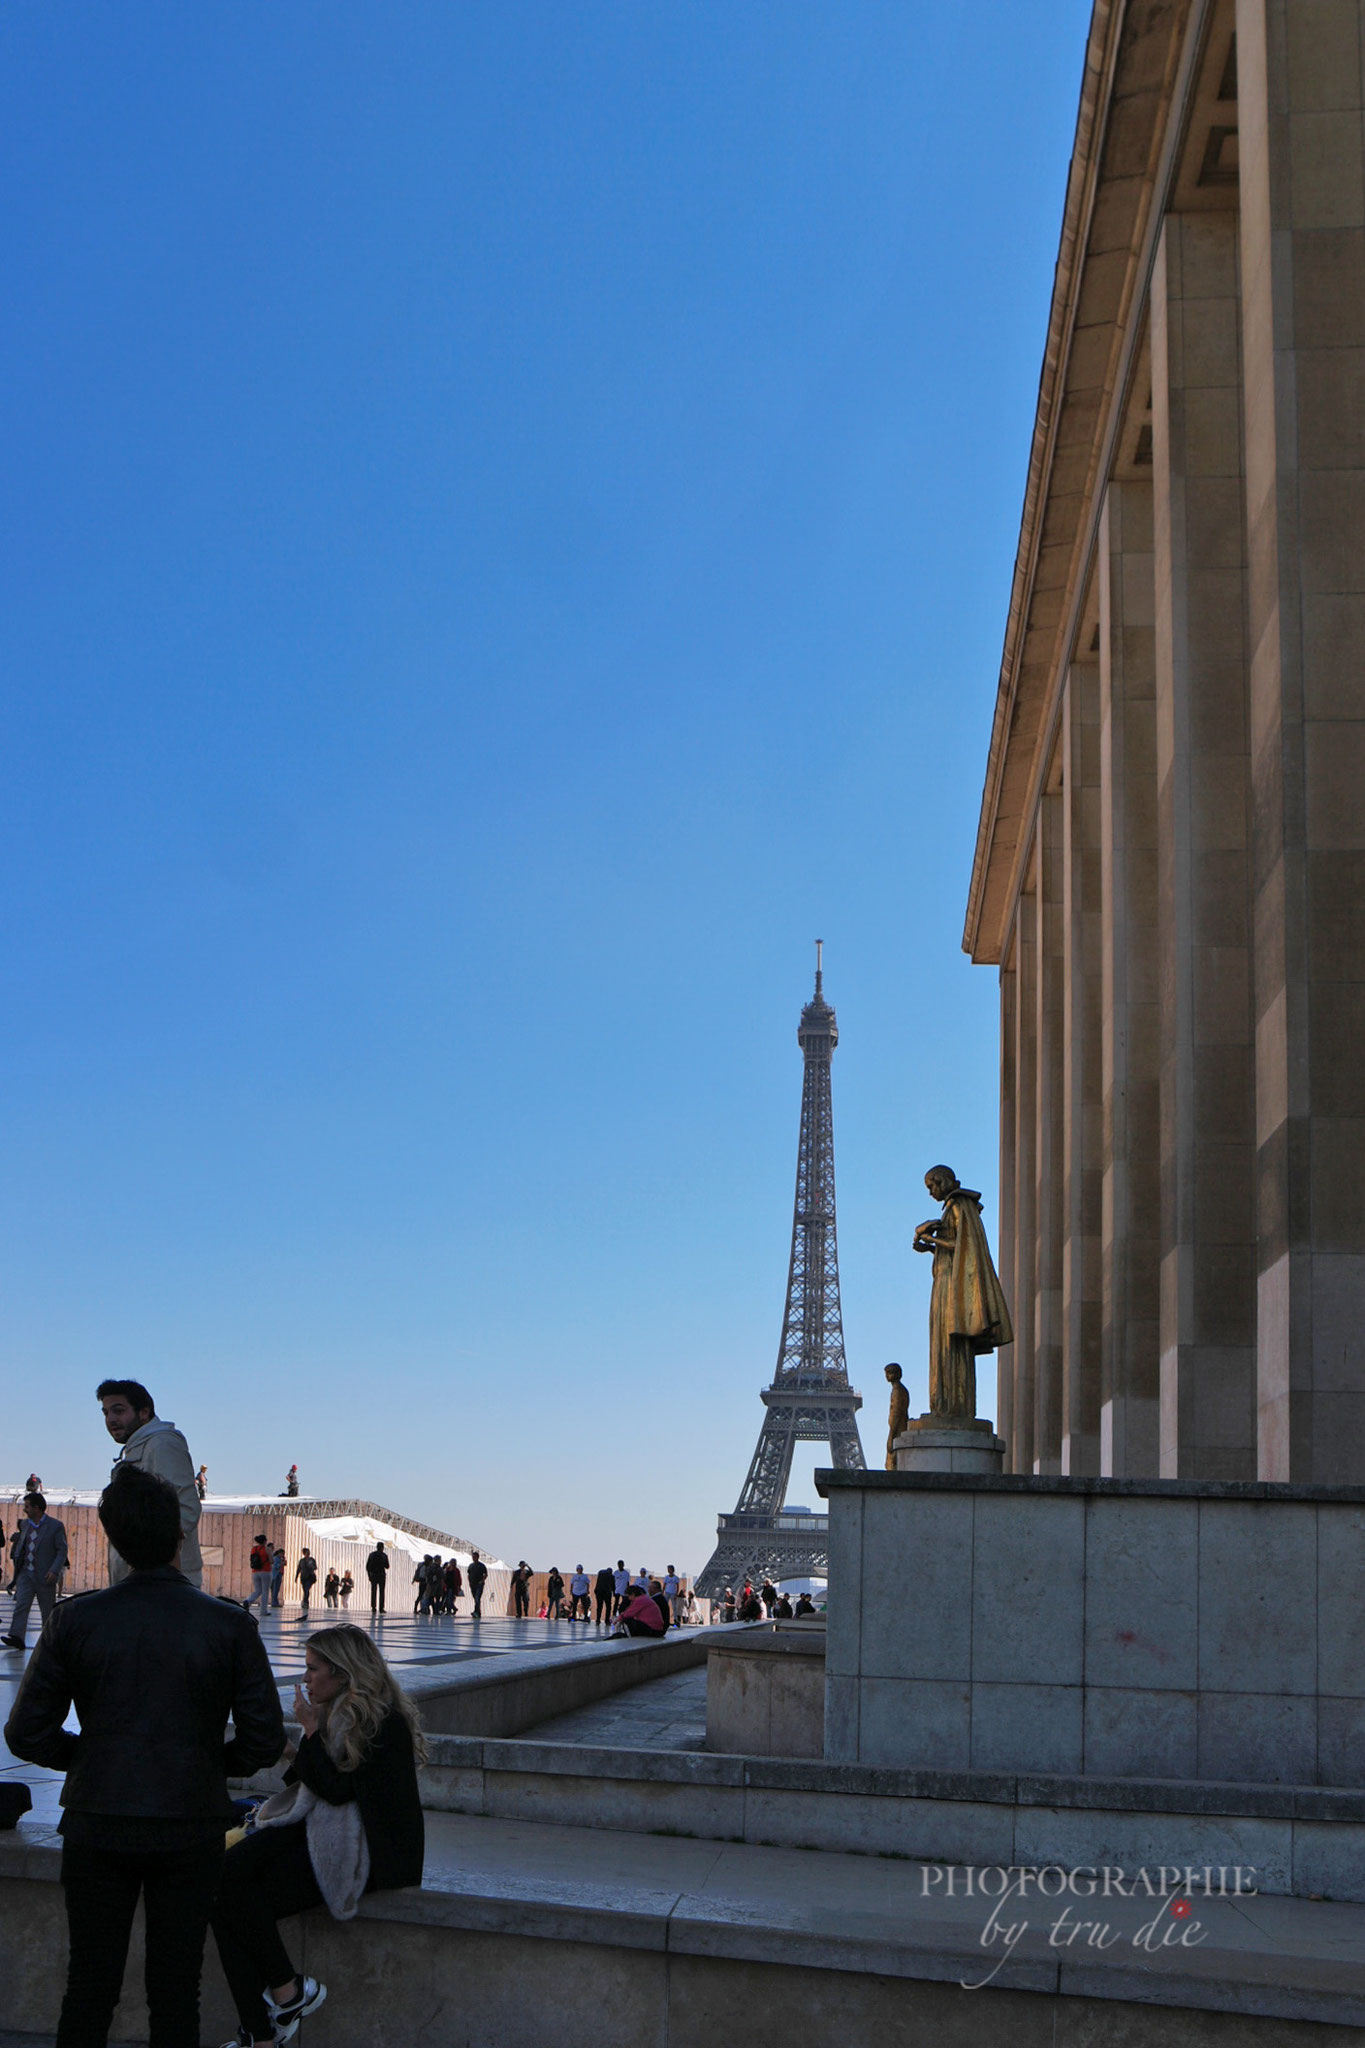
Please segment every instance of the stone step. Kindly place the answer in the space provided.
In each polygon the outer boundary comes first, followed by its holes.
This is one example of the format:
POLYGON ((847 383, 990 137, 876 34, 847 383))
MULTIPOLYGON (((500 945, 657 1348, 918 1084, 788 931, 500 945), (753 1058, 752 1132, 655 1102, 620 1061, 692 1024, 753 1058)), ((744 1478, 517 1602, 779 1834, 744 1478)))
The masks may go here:
MULTIPOLYGON (((919 1864, 452 1815, 431 1815, 423 1888, 369 1897, 358 1920, 341 1926, 318 1911, 285 1932, 295 1961, 330 1984, 325 2018, 312 2023, 329 2048, 371 2048, 376 2040, 414 2038, 484 2048, 711 2048, 716 2039, 746 2037, 757 2048, 801 2040, 804 2048, 843 2048, 865 2039, 1042 2048, 1056 2040, 1056 2014, 1066 2011, 1088 2044, 1181 2042, 1181 2048, 1292 2048, 1343 2039, 1327 2028, 1365 2027, 1365 1908, 1254 1896, 1195 1898, 1184 1920, 1158 1898, 1014 1897, 990 1920, 998 1902, 919 1864)), ((47 1831, 26 1826, 0 1844, 0 2025, 50 2030, 60 1995, 61 1915, 56 1844, 47 1831)), ((215 1961, 206 1973, 204 2039, 226 2038, 233 2026, 215 1961)), ((145 2039, 138 1964, 130 1968, 115 2036, 145 2039)))
POLYGON ((1248 1866, 1262 1893, 1365 1903, 1365 1791, 1277 1785, 926 1771, 789 1759, 539 1741, 535 1737, 510 1740, 434 1738, 422 1778, 424 1803, 430 1810, 644 1833, 659 1830, 702 1839, 967 1864, 1005 1865, 1248 1866))

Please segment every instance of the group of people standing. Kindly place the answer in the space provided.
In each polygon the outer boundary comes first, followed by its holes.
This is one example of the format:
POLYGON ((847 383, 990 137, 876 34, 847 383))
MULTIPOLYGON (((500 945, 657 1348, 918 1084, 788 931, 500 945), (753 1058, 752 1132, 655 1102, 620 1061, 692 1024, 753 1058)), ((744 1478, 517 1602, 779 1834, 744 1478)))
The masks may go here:
POLYGON ((458 1562, 453 1556, 443 1562, 435 1553, 427 1553, 420 1561, 411 1577, 415 1591, 413 1612, 423 1614, 455 1614, 457 1601, 464 1589, 464 1577, 458 1562))
POLYGON ((764 1580, 760 1589, 756 1591, 751 1581, 746 1580, 738 1597, 732 1587, 726 1587, 715 1618, 723 1622, 804 1619, 816 1617, 818 1612, 808 1592, 802 1592, 794 1604, 788 1594, 780 1590, 769 1580, 764 1580))
MULTIPOLYGON (((328 1987, 299 1969, 282 1943, 278 1921, 321 1904, 339 1921, 355 1916, 363 1893, 420 1883, 425 1835, 416 1770, 425 1750, 416 1713, 367 1632, 345 1623, 316 1631, 306 1641, 306 1676, 293 1698, 297 1740, 288 1742, 279 1693, 257 1625, 243 1606, 198 1591, 199 1558, 180 1490, 146 1458, 123 1457, 99 1500, 99 1519, 109 1545, 111 1584, 49 1610, 4 1732, 16 1758, 64 1773, 61 1872, 69 1935, 67 1975, 56 2048, 104 2048, 120 1992, 135 1908, 144 1902, 150 2039, 176 2045, 199 2042, 199 1990, 206 1933, 211 1925, 240 2024, 228 2048, 273 2048, 293 2040, 303 2019, 323 2005, 328 1987), (279 1762, 286 1764, 282 1788, 257 1806, 240 1829, 227 1786, 279 1762)), ((31 1603, 59 1581, 66 1550, 39 1488, 30 1488, 15 1561, 31 1603)), ((125 1447, 158 1443, 150 1397, 137 1383, 108 1383, 99 1390, 108 1428, 125 1447)), ((198 1498, 187 1456, 185 1478, 197 1512, 198 1498)))
MULTIPOLYGON (((684 1626, 692 1617, 695 1605, 692 1595, 671 1564, 662 1578, 652 1576, 645 1567, 632 1573, 619 1558, 614 1569, 604 1565, 591 1580, 580 1562, 567 1582, 557 1566, 551 1567, 546 1579, 545 1598, 538 1610, 539 1619, 578 1621, 615 1632, 632 1602, 642 1596, 662 1602, 663 1628, 684 1626)), ((512 1575, 513 1611, 515 1618, 529 1618, 533 1569, 523 1558, 512 1575)))
MULTIPOLYGON (((455 1616, 457 1600, 468 1590, 472 1604, 472 1619, 482 1618, 482 1602, 489 1569, 478 1550, 472 1550, 466 1572, 462 1570, 455 1556, 445 1559, 434 1553, 425 1553, 414 1571, 411 1582, 415 1588, 413 1614, 455 1616)), ((366 1573, 370 1588, 371 1613, 385 1614, 388 1576, 394 1560, 381 1539, 366 1560, 366 1573)))

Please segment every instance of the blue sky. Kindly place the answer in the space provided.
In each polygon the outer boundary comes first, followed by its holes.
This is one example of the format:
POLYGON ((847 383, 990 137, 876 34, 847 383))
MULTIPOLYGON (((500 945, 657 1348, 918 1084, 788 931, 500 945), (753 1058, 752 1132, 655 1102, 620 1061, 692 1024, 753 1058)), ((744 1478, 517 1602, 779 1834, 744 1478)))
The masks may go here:
POLYGON ((884 1434, 883 1362, 898 1357, 922 1402, 928 1277, 908 1247, 937 1158, 996 1199, 996 977, 960 954, 960 934, 1089 8, 1078 2, 596 5, 20 5, 0 12, 4 442, 3 910, 5 1119, 0 1337, 7 1410, 0 1476, 94 1485, 108 1463, 92 1387, 106 1373, 144 1377, 220 1488, 274 1490, 293 1459, 308 1491, 370 1497, 544 1565, 626 1553, 698 1570, 751 1456, 780 1330, 801 1080, 795 1029, 820 935, 841 1031, 834 1088, 846 1340, 874 1463, 884 1434))

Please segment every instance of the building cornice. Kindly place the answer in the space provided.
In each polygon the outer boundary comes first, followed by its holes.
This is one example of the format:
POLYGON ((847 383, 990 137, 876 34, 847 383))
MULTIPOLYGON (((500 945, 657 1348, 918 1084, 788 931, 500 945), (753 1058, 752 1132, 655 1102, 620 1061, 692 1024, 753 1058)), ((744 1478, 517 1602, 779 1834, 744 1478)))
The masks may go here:
POLYGON ((1134 356, 1135 326, 1151 256, 1155 195, 1169 180, 1172 101, 1183 101, 1207 0, 1096 0, 1090 30, 1053 292, 962 947, 979 963, 1001 961, 1027 852, 1027 827, 1043 777, 1062 684, 1083 600, 1098 512, 1097 483, 1110 456, 1134 356))

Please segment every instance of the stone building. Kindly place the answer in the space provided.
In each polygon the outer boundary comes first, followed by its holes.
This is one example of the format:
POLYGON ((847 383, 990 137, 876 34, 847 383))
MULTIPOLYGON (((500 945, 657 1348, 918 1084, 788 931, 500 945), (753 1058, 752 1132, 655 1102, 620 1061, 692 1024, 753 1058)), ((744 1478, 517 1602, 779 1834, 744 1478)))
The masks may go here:
POLYGON ((1365 1478, 1365 120, 1365 7, 1348 0, 1100 0, 1093 12, 964 936, 973 960, 999 965, 1001 1000, 1001 1264, 1017 1338, 999 1358, 998 1425, 1014 1472, 1333 1482, 1365 1478))

